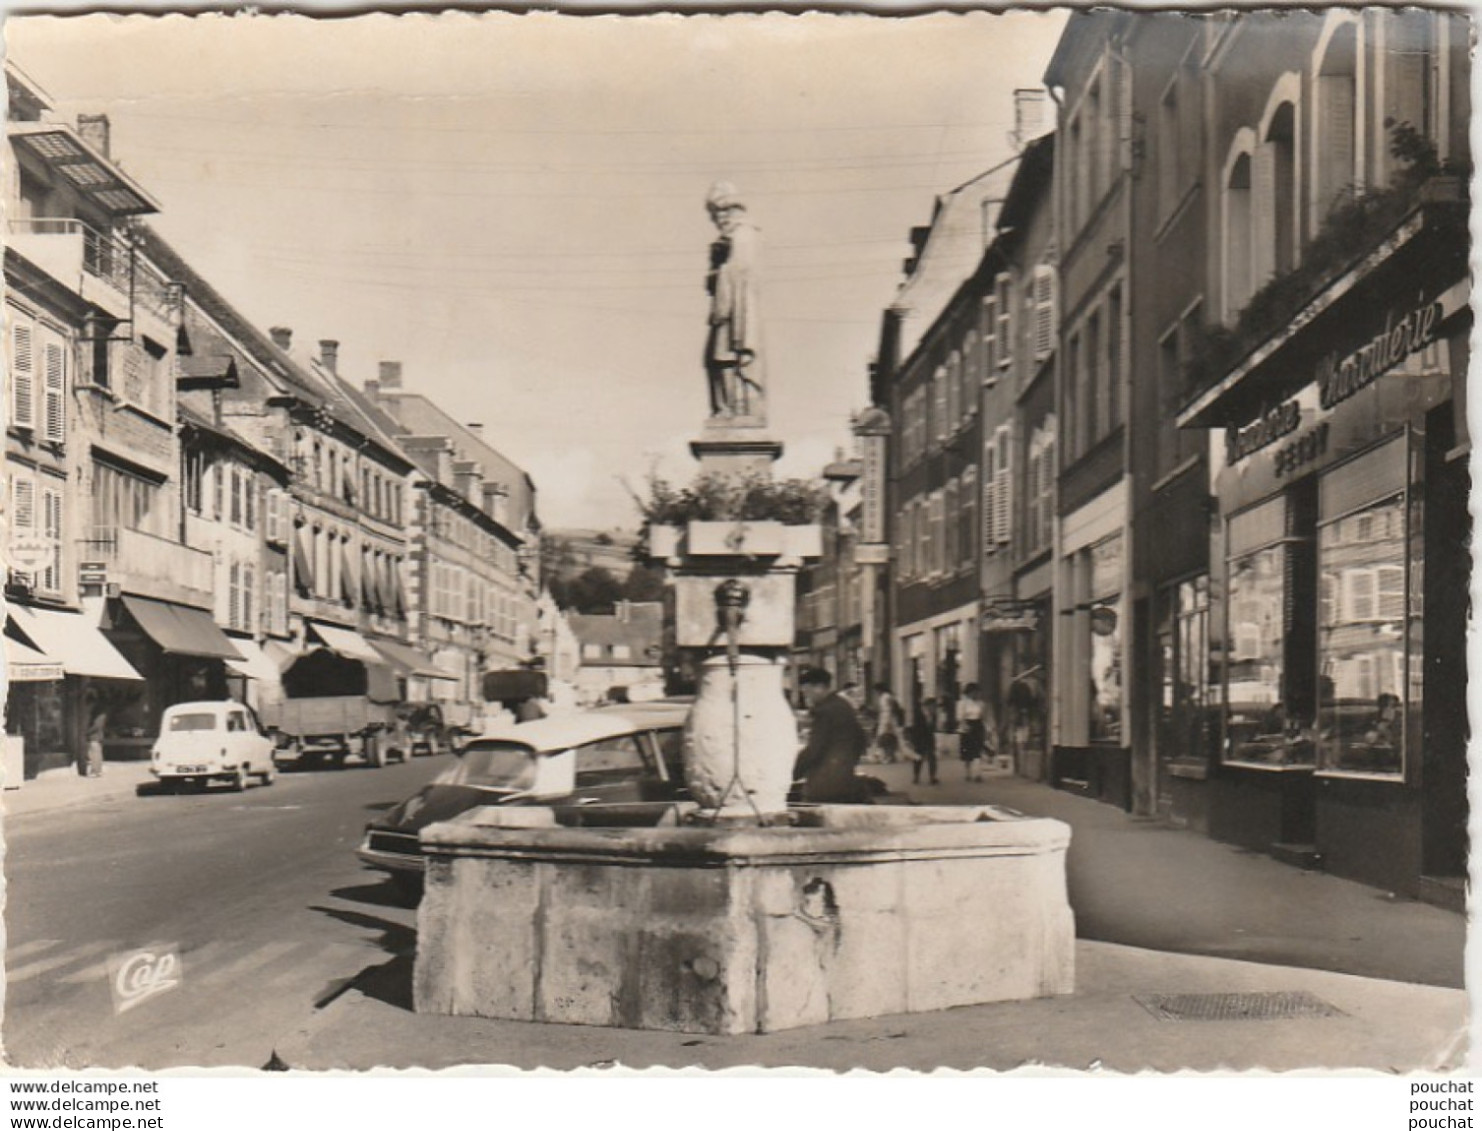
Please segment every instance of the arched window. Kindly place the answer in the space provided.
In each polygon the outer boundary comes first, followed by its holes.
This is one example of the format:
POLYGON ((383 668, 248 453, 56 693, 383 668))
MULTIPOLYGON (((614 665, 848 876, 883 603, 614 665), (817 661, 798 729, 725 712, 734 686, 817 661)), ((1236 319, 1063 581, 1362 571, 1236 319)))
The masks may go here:
POLYGON ((1359 24, 1348 14, 1334 14, 1329 36, 1315 54, 1315 113, 1313 147, 1313 204, 1315 226, 1319 225, 1334 208, 1352 197, 1361 180, 1359 169, 1360 149, 1359 101, 1360 79, 1359 24))
POLYGON ((1269 198, 1271 250, 1270 273, 1282 276, 1295 266, 1299 234, 1297 215, 1296 108, 1290 101, 1279 104, 1265 132, 1264 147, 1271 183, 1271 194, 1269 198))
POLYGON ((1223 317, 1226 322, 1233 322, 1253 294, 1253 255, 1251 130, 1240 130, 1226 163, 1222 195, 1222 245, 1223 317))

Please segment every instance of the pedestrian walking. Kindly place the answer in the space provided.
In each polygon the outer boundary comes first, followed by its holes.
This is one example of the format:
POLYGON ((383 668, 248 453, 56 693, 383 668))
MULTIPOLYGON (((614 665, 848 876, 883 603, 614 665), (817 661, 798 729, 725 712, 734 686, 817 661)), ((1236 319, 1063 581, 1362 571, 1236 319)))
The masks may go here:
POLYGON ((92 778, 100 778, 103 774, 103 759, 104 740, 107 724, 107 711, 101 700, 94 700, 86 732, 86 753, 85 776, 92 778))
POLYGON ((969 683, 964 689, 964 696, 959 708, 959 742, 961 758, 965 766, 965 781, 982 781, 981 760, 987 755, 989 742, 985 719, 985 706, 977 683, 969 683))
POLYGON ((913 783, 920 784, 923 766, 927 769, 929 784, 938 784, 938 763, 935 749, 938 711, 936 698, 927 698, 921 702, 910 725, 908 737, 913 766, 913 783))
POLYGON ((810 710, 809 738, 796 762, 795 777, 803 779, 802 799, 809 802, 849 803, 864 800, 862 791, 854 772, 868 744, 868 738, 855 709, 842 695, 831 692, 832 678, 826 670, 808 667, 799 676, 800 691, 810 710))
POLYGON ((878 683, 874 686, 876 715, 875 724, 875 746, 883 763, 894 763, 899 761, 903 713, 898 702, 884 683, 878 683))

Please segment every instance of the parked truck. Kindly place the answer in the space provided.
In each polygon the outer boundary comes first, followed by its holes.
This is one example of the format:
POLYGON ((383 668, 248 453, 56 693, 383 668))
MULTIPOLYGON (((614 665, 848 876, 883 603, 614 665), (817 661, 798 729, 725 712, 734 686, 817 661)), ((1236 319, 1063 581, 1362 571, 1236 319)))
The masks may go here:
POLYGON ((367 765, 378 768, 390 761, 405 761, 411 751, 397 723, 398 693, 397 682, 389 667, 349 658, 325 649, 314 649, 300 657, 283 672, 284 697, 265 719, 278 736, 276 757, 309 768, 329 761, 341 767, 350 756, 359 757, 367 765))

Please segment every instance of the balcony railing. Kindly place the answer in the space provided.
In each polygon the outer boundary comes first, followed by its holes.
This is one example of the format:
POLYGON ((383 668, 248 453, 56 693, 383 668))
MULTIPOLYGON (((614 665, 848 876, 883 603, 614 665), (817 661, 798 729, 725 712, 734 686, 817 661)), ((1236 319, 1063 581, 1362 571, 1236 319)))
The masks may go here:
POLYGON ((66 283, 81 274, 100 280, 126 299, 130 298, 157 316, 168 320, 173 311, 174 297, 169 280, 142 257, 126 237, 118 232, 102 233, 79 219, 67 217, 33 217, 12 219, 7 224, 11 243, 17 250, 66 283))
POLYGON ((170 539, 123 527, 91 527, 80 545, 79 562, 98 563, 105 568, 108 581, 122 584, 126 589, 167 600, 178 600, 183 597, 192 601, 213 594, 215 589, 213 555, 170 539))

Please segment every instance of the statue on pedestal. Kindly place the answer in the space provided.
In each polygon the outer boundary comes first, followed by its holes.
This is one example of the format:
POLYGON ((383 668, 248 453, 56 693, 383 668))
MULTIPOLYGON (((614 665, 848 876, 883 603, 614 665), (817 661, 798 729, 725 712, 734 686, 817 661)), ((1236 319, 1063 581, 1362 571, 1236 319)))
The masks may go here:
POLYGON ((766 384, 760 337, 760 322, 758 305, 759 235, 733 185, 723 182, 713 185, 706 202, 708 210, 721 235, 711 244, 707 289, 711 297, 708 334, 705 355, 712 419, 732 420, 747 424, 764 425, 766 384))

